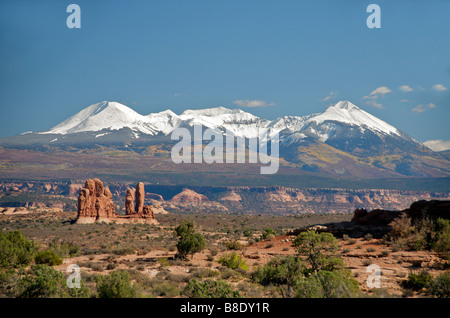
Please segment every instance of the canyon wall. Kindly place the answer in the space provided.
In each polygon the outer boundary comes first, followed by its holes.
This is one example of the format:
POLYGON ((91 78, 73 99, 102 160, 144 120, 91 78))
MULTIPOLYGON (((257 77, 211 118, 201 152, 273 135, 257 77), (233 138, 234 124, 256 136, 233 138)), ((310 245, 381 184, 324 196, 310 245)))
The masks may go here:
MULTIPOLYGON (((116 208, 116 213, 128 215, 133 211, 143 214, 143 205, 152 205, 154 213, 177 212, 237 213, 267 214, 350 213, 359 208, 371 209, 402 210, 408 208, 412 202, 423 200, 450 200, 450 192, 407 191, 384 189, 323 189, 313 188, 307 189, 276 187, 211 187, 148 185, 133 185, 141 192, 144 186, 146 195, 144 199, 138 194, 138 204, 135 205, 136 191, 131 184, 109 183, 108 188, 116 208)), ((43 206, 38 202, 16 202, 11 198, 16 194, 42 194, 60 196, 67 198, 71 198, 75 201, 80 190, 84 187, 83 182, 30 182, 0 182, 0 189, 0 206, 43 206), (1 200, 6 194, 10 196, 6 202, 1 200)))

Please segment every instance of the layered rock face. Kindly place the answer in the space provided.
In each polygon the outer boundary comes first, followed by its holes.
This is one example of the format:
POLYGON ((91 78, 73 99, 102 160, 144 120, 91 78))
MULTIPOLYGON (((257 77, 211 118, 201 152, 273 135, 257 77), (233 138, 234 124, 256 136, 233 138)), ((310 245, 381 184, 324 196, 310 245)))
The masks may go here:
POLYGON ((106 221, 114 219, 117 217, 112 199, 112 195, 109 189, 104 187, 103 183, 98 179, 89 179, 85 182, 85 186, 80 191, 78 199, 78 213, 77 222, 86 223, 90 223, 101 220, 106 221))
POLYGON ((78 198, 78 210, 77 223, 93 223, 99 221, 106 222, 127 223, 131 222, 146 223, 158 223, 155 218, 153 208, 149 206, 144 205, 145 195, 144 184, 141 182, 138 183, 135 194, 132 189, 128 188, 126 192, 125 204, 126 216, 116 214, 111 191, 98 179, 89 179, 85 181, 85 186, 80 190, 78 198))
MULTIPOLYGON (((145 185, 148 191, 145 195, 146 203, 152 206, 155 214, 170 212, 188 212, 192 211, 210 213, 266 213, 283 215, 290 214, 309 214, 352 213, 356 209, 364 208, 368 211, 376 209, 389 210, 402 210, 408 208, 412 202, 423 200, 450 200, 450 192, 413 191, 385 189, 328 189, 310 188, 306 189, 278 187, 205 187, 193 186, 188 189, 178 186, 152 185, 145 185)), ((74 191, 79 194, 80 189, 84 189, 85 181, 76 180, 71 183, 55 182, 38 182, 34 181, 22 182, 0 182, 0 197, 2 192, 21 193, 54 194, 71 197, 74 191)), ((58 208, 71 211, 76 208, 76 201, 57 202, 57 200, 45 201, 37 199, 30 201, 14 201, 0 202, 0 207, 41 207, 58 208)), ((129 214, 133 214, 135 207, 134 189, 130 189, 130 194, 126 194, 130 186, 126 184, 112 182, 107 184, 114 197, 123 197, 133 195, 129 202, 129 214)))

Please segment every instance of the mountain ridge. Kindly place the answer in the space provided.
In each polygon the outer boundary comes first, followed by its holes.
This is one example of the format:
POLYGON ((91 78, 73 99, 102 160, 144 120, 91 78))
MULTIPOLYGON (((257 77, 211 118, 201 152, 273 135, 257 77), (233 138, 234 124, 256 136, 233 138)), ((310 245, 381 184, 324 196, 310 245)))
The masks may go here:
MULTIPOLYGON (((49 130, 36 132, 40 134, 66 134, 90 131, 100 131, 104 129, 117 130, 127 127, 138 132, 153 135, 160 133, 167 135, 175 128, 185 125, 201 124, 209 128, 222 125, 223 128, 231 128, 226 125, 232 122, 241 122, 246 125, 255 122, 259 124, 254 128, 263 129, 271 129, 278 133, 287 128, 293 132, 300 131, 307 125, 311 123, 322 124, 326 122, 339 122, 354 126, 364 127, 384 133, 400 135, 400 131, 396 128, 380 119, 366 112, 348 101, 341 101, 328 107, 324 112, 302 116, 289 116, 279 117, 272 121, 264 119, 239 109, 230 109, 222 106, 202 109, 188 109, 178 115, 169 109, 158 113, 151 113, 147 115, 141 115, 128 106, 115 102, 104 101, 87 107, 49 130), (170 129, 160 129, 161 122, 171 122, 170 129)), ((256 134, 246 135, 246 131, 238 131, 231 129, 234 134, 249 138, 256 134)))
POLYGON ((87 107, 49 130, 38 132, 29 132, 19 135, 0 139, 0 147, 19 149, 32 149, 47 152, 75 151, 88 152, 109 148, 113 151, 129 151, 141 154, 149 154, 170 160, 170 148, 176 141, 171 140, 170 135, 175 128, 186 128, 191 131, 196 124, 209 128, 221 133, 249 139, 260 136, 261 132, 269 130, 269 136, 279 135, 279 143, 281 164, 324 176, 343 176, 347 175, 372 177, 407 176, 432 177, 450 176, 450 161, 448 156, 433 151, 404 132, 365 111, 348 101, 341 101, 326 108, 323 112, 302 116, 283 116, 270 121, 239 109, 231 109, 224 107, 185 110, 179 115, 170 110, 142 115, 125 105, 119 103, 104 101, 87 107))

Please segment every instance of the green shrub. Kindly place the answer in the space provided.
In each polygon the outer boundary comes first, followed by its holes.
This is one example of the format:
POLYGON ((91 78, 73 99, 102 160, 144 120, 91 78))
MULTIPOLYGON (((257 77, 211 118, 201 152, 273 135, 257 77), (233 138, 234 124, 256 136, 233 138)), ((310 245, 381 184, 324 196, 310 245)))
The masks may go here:
POLYGON ((450 220, 449 220, 438 218, 435 225, 436 237, 436 241, 434 247, 436 251, 443 254, 443 255, 446 259, 450 259, 450 220))
POLYGON ((236 238, 231 240, 230 240, 224 243, 225 247, 230 250, 241 250, 243 247, 241 243, 236 238))
POLYGON ((195 233, 194 229, 194 225, 192 221, 184 221, 175 229, 175 233, 179 240, 176 246, 178 251, 176 257, 183 259, 187 257, 188 255, 192 255, 203 250, 206 245, 204 238, 200 233, 195 233))
POLYGON ((79 250, 79 247, 71 243, 63 242, 60 243, 56 241, 54 241, 49 244, 49 249, 55 252, 58 256, 62 258, 67 257, 72 257, 76 256, 79 250))
POLYGON ((162 283, 155 284, 152 289, 152 293, 156 296, 171 297, 171 298, 179 296, 181 292, 177 285, 172 282, 160 282, 162 283))
POLYGON ((339 247, 336 238, 330 233, 319 233, 315 231, 307 231, 299 234, 294 240, 293 245, 299 255, 304 255, 308 264, 310 265, 310 272, 316 272, 322 270, 332 271, 334 270, 343 268, 343 260, 334 255, 337 251, 339 247))
POLYGON ((42 264, 38 265, 32 265, 30 274, 29 272, 21 278, 18 283, 20 291, 18 297, 23 298, 44 298, 67 297, 69 296, 64 274, 57 270, 49 266, 42 264))
POLYGON ((285 256, 283 257, 279 256, 272 259, 266 264, 257 268, 257 270, 252 273, 251 277, 253 281, 264 286, 268 286, 273 285, 281 288, 282 293, 285 286, 286 288, 285 296, 291 297, 292 293, 292 289, 297 283, 297 282, 303 278, 303 273, 305 266, 301 259, 299 257, 291 256, 285 256))
POLYGON ((190 280, 183 291, 184 295, 190 298, 241 298, 239 291, 232 289, 230 285, 223 281, 219 280, 208 280, 201 282, 196 279, 192 279, 194 280, 190 280))
POLYGON ((264 286, 273 285, 293 285, 295 281, 303 277, 303 270, 305 269, 305 265, 300 258, 292 256, 288 256, 280 257, 280 256, 271 259, 268 263, 263 266, 259 266, 252 274, 251 277, 253 281, 260 284, 264 286))
POLYGON ((117 264, 113 263, 109 263, 106 267, 107 270, 113 270, 117 268, 117 264))
POLYGON ((359 285, 357 281, 351 278, 349 278, 339 272, 323 271, 319 271, 309 276, 303 280, 299 281, 295 288, 296 292, 296 297, 301 298, 343 298, 358 297, 360 293, 359 289, 359 285))
POLYGON ((428 285, 428 287, 427 292, 432 295, 441 298, 450 298, 450 272, 446 270, 446 272, 435 277, 428 285))
POLYGON ((131 255, 136 253, 135 249, 131 247, 123 247, 121 248, 117 248, 113 250, 112 249, 112 254, 121 256, 126 255, 131 255))
POLYGON ((19 276, 16 270, 14 269, 10 269, 8 270, 0 270, 0 298, 10 298, 17 297, 16 293, 16 289, 17 283, 19 276))
POLYGON ((91 296, 91 290, 85 285, 83 281, 81 281, 80 286, 80 288, 69 288, 69 296, 72 298, 90 298, 91 296))
POLYGON ((9 268, 16 268, 26 266, 30 264, 33 260, 37 249, 33 241, 29 240, 22 235, 20 231, 16 230, 8 233, 1 231, 0 234, 0 267, 9 268))
POLYGON ((166 267, 171 265, 170 261, 165 257, 161 257, 163 258, 159 258, 157 261, 160 265, 162 267, 166 267))
POLYGON ((136 297, 137 293, 135 286, 131 284, 129 274, 127 271, 115 271, 110 274, 100 278, 97 284, 97 288, 98 294, 100 298, 132 298, 136 297))
POLYGON ((40 264, 36 265, 32 265, 30 270, 26 272, 18 272, 14 271, 10 277, 0 277, 3 287, 7 287, 5 291, 9 297, 28 298, 65 298, 69 297, 74 298, 86 298, 91 296, 91 292, 81 279, 79 288, 69 288, 67 282, 68 277, 61 272, 45 264, 40 264), (3 285, 5 282, 7 285, 3 285))
POLYGON ((276 234, 273 229, 269 228, 267 228, 263 231, 262 235, 261 240, 264 240, 273 238, 277 235, 276 234))
POLYGON ((390 225, 392 229, 389 235, 391 243, 393 243, 400 248, 405 248, 413 250, 429 250, 433 249, 448 259, 450 257, 449 253, 450 247, 450 220, 440 218, 434 219, 426 218, 416 219, 413 223, 409 217, 402 217, 393 221, 390 225))
POLYGON ((235 252, 233 252, 223 256, 222 255, 218 261, 218 263, 219 263, 224 266, 231 269, 238 269, 247 270, 249 269, 244 259, 235 252))
POLYGON ((385 257, 389 255, 390 253, 390 251, 385 249, 386 250, 383 250, 381 251, 381 255, 385 257))
POLYGON ((242 274, 237 271, 229 268, 225 268, 224 270, 220 271, 220 278, 225 280, 240 279, 242 278, 242 274))
POLYGON ((92 263, 91 261, 90 268, 94 271, 102 272, 104 269, 103 265, 100 263, 92 263))
POLYGON ((424 270, 423 270, 418 273, 411 273, 408 275, 408 279, 404 282, 404 287, 409 289, 418 291, 421 290, 429 285, 433 279, 430 273, 424 270))
POLYGON ((216 270, 210 268, 206 268, 204 269, 199 269, 192 272, 192 276, 200 279, 208 277, 216 277, 220 275, 220 272, 216 270))
POLYGON ((45 264, 51 266, 57 265, 61 265, 63 261, 54 251, 50 250, 46 250, 44 251, 40 251, 36 253, 35 258, 35 263, 38 264, 45 264))

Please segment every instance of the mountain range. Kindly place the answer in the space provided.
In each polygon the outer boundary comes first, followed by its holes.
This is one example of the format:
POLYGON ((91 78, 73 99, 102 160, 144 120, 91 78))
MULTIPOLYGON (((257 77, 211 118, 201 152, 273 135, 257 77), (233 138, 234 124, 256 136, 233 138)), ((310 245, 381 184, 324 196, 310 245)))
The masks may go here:
POLYGON ((361 109, 348 101, 342 101, 330 106, 320 113, 303 116, 286 116, 271 120, 264 119, 239 109, 231 109, 220 107, 185 111, 179 115, 170 110, 143 115, 120 103, 104 101, 87 107, 49 130, 37 132, 29 132, 19 135, 0 139, 0 146, 5 148, 28 149, 43 151, 80 151, 87 149, 109 148, 146 154, 151 153, 167 159, 169 146, 175 142, 170 139, 171 131, 180 127, 191 129, 196 124, 225 134, 230 133, 236 137, 255 138, 263 131, 269 129, 271 133, 279 133, 280 141, 280 155, 283 165, 326 176, 393 177, 412 176, 435 177, 450 177, 450 162, 448 154, 435 152, 402 131, 361 109))

